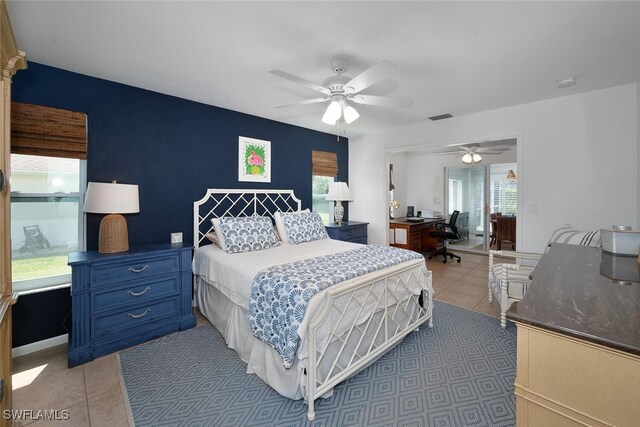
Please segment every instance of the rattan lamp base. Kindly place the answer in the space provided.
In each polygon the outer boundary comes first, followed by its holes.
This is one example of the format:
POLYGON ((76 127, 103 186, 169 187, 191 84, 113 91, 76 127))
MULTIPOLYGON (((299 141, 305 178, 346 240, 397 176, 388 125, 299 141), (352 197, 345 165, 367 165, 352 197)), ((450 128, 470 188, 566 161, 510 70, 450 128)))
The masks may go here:
POLYGON ((100 224, 99 237, 99 253, 117 253, 127 251, 129 250, 128 239, 128 232, 126 219, 121 214, 109 214, 103 218, 100 224))

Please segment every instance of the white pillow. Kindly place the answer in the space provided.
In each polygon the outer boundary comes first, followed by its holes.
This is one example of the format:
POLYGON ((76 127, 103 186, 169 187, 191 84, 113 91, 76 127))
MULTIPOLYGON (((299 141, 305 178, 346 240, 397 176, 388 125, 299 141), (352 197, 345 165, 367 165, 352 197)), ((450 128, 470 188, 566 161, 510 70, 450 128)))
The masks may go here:
POLYGON ((560 243, 578 245, 595 247, 597 248, 601 247, 601 238, 599 229, 590 232, 574 229, 571 225, 567 224, 562 226, 553 233, 548 243, 560 243))
POLYGON ((279 245, 275 231, 270 217, 254 216, 249 217, 224 217, 219 219, 219 228, 224 236, 224 241, 227 253, 236 253, 254 251, 268 249, 279 245))
MULTIPOLYGON (((274 215, 276 225, 277 233, 281 241, 285 243, 290 243, 289 240, 288 235, 285 228, 282 219, 281 215, 285 212, 276 211, 274 215)), ((308 208, 301 211, 295 212, 288 212, 288 214, 298 214, 311 212, 308 208)))
POLYGON ((220 248, 224 250, 224 251, 228 251, 225 243, 224 236, 221 230, 220 225, 220 219, 218 218, 212 218, 211 221, 213 225, 214 229, 214 231, 218 239, 220 248))
POLYGON ((303 212, 301 213, 285 213, 281 214, 283 226, 286 231, 288 239, 288 243, 297 244, 329 238, 321 217, 318 212, 303 212))

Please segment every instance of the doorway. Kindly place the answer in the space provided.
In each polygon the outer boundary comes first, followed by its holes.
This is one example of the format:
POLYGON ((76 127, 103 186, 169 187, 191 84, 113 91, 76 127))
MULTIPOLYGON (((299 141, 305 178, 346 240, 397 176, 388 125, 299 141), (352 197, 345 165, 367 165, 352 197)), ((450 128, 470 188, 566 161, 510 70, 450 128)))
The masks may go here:
POLYGON ((450 247, 472 252, 486 253, 491 249, 496 249, 506 243, 506 249, 515 249, 515 225, 507 231, 503 229, 498 236, 498 225, 514 221, 517 209, 517 163, 500 163, 483 166, 476 165, 465 167, 445 167, 445 186, 444 190, 448 216, 456 209, 460 212, 456 225, 460 235, 460 239, 448 241, 450 247), (498 220, 497 216, 505 216, 498 220))

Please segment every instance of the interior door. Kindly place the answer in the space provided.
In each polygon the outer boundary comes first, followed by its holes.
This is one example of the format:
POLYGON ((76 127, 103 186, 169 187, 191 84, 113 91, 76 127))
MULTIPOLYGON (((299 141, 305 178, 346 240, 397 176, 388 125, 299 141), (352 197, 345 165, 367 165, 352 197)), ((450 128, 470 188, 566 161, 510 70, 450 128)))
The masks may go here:
POLYGON ((445 175, 447 179, 445 185, 446 212, 449 216, 455 210, 461 211, 456 225, 460 234, 460 239, 448 242, 450 247, 475 252, 487 252, 489 239, 488 212, 488 166, 473 165, 468 167, 459 167, 447 168, 445 175))
MULTIPOLYGON (((4 411, 12 408, 11 379, 12 370, 11 365, 12 340, 11 333, 11 306, 15 301, 12 297, 11 263, 10 220, 10 196, 9 181, 11 120, 11 78, 18 70, 26 68, 25 53, 18 50, 14 38, 5 1, 0 0, 0 146, 0 414, 4 415, 4 411)), ((12 421, 0 415, 0 426, 12 425, 12 421)))

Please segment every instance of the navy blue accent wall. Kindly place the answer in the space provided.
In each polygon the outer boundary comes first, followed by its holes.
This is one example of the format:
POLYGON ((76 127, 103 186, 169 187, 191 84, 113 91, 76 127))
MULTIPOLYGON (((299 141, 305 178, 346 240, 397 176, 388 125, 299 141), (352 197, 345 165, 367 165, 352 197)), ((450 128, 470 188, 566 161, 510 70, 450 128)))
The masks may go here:
MULTIPOLYGON (((338 154, 339 180, 346 181, 348 177, 348 139, 324 133, 166 95, 30 62, 27 70, 19 72, 13 79, 13 100, 88 113, 88 152, 87 169, 88 181, 139 184, 140 200, 140 213, 127 215, 130 246, 168 241, 172 232, 183 232, 184 241, 192 241, 192 222, 193 202, 203 196, 207 188, 264 188, 293 189, 302 202, 302 208, 311 207, 311 150, 333 151, 338 154), (243 136, 272 141, 272 181, 268 184, 238 182, 238 136, 243 136)), ((88 214, 87 219, 87 246, 89 250, 97 249, 100 215, 88 214)), ((21 326, 14 321, 14 336, 23 334, 21 326)), ((58 323, 58 319, 42 319, 44 323, 58 323)), ((188 85, 188 73, 179 77, 188 85)))
POLYGON ((68 333, 71 326, 71 300, 69 287, 50 291, 19 296, 17 303, 12 307, 12 347, 17 347, 36 342, 68 333))

